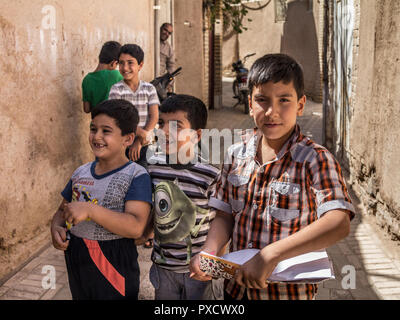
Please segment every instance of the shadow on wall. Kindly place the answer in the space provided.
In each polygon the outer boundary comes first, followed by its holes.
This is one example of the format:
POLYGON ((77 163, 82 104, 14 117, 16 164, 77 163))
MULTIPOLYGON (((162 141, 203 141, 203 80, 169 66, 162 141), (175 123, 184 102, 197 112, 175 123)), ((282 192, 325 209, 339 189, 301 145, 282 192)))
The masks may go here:
POLYGON ((287 18, 283 28, 283 34, 281 38, 281 52, 289 55, 296 59, 303 67, 305 82, 305 94, 317 102, 322 102, 321 77, 321 73, 319 61, 317 32, 312 7, 310 9, 308 1, 298 1, 289 2, 287 9, 287 18))

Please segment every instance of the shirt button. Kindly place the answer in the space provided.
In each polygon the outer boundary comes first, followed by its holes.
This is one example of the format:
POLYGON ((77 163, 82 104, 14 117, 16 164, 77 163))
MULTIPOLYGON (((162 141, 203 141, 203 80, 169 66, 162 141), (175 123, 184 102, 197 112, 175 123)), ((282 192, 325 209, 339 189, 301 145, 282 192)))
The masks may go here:
POLYGON ((248 248, 252 248, 253 246, 254 245, 250 242, 248 245, 248 248))

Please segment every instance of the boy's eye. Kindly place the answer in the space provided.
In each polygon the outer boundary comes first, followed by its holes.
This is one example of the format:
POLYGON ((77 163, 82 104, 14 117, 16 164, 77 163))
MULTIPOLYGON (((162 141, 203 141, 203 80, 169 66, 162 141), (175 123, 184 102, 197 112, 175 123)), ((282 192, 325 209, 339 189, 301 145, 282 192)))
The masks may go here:
POLYGON ((260 104, 264 104, 268 102, 267 101, 265 98, 259 98, 255 99, 256 103, 260 104))

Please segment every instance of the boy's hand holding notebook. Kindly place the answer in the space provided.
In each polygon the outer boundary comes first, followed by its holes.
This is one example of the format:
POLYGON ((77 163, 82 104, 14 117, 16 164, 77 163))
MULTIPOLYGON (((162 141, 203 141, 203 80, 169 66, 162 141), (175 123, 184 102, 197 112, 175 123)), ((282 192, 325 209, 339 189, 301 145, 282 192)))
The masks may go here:
MULTIPOLYGON (((269 278, 267 282, 280 282, 303 283, 316 283, 334 278, 333 269, 325 250, 321 250, 304 254, 302 255, 281 261, 276 267, 269 278)), ((215 278, 219 278, 232 279, 237 269, 243 264, 257 254, 260 251, 257 249, 245 249, 230 253, 220 257, 215 256, 204 251, 200 252, 200 269, 207 274, 215 278)))

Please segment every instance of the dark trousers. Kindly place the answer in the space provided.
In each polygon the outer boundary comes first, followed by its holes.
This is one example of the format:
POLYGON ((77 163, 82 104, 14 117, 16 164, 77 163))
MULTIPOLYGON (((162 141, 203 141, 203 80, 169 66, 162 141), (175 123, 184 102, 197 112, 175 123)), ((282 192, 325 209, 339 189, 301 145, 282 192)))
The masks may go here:
POLYGON ((138 256, 137 250, 133 239, 128 239, 124 238, 115 240, 101 241, 96 241, 84 239, 72 235, 68 248, 65 252, 65 257, 67 268, 69 284, 73 300, 120 300, 125 299, 138 300, 140 274, 139 265, 137 260, 138 256))

